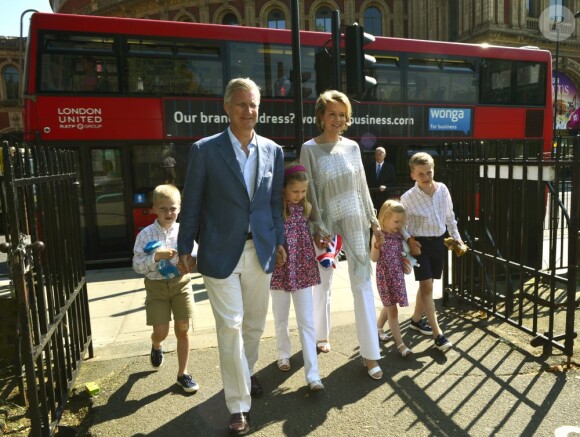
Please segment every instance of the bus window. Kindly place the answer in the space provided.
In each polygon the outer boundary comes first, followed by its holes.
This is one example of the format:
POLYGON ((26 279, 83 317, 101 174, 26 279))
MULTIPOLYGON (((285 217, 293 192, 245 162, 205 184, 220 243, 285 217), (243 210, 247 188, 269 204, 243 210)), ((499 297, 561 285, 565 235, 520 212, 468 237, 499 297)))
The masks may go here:
POLYGON ((449 91, 447 101, 454 103, 471 103, 473 104, 477 102, 477 75, 475 65, 475 61, 470 59, 443 59, 443 69, 444 81, 449 91))
POLYGON ((199 76, 200 82, 200 90, 203 95, 222 96, 225 89, 223 64, 221 59, 217 60, 202 60, 196 59, 194 63, 196 72, 199 76))
POLYGON ((224 87, 222 61, 220 57, 221 50, 219 46, 214 44, 175 42, 160 40, 127 39, 127 56, 125 76, 126 83, 125 87, 129 93, 137 93, 163 95, 222 95, 224 87))
POLYGON ((302 94, 304 98, 316 99, 318 96, 316 92, 315 81, 315 49, 310 47, 301 47, 301 63, 302 73, 301 77, 302 83, 302 94))
MULTIPOLYGON (((232 77, 250 77, 260 88, 262 97, 274 97, 280 93, 279 84, 284 82, 284 77, 289 80, 289 75, 292 63, 291 54, 291 50, 287 47, 275 46, 268 44, 262 44, 232 43, 230 48, 232 56, 231 71, 232 77)), ((290 94, 291 86, 289 90, 283 90, 286 95, 290 94)))
POLYGON ((95 201, 96 225, 98 229, 99 246, 115 245, 120 241, 125 241, 127 236, 125 206, 124 187, 121 161, 121 151, 117 149, 96 148, 91 150, 92 171, 95 201))
POLYGON ((116 64, 116 58, 110 57, 95 57, 87 55, 82 55, 76 63, 75 75, 73 79, 73 91, 88 92, 118 92, 118 78, 116 64))
POLYGON ((55 92, 118 92, 117 58, 115 54, 115 41, 113 37, 78 35, 66 33, 55 34, 49 33, 43 36, 43 50, 39 80, 38 91, 55 92))
POLYGON ((40 80, 39 91, 72 91, 73 87, 73 79, 76 69, 75 62, 73 57, 60 54, 42 54, 40 80))
POLYGON ((136 145, 132 147, 131 154, 131 159, 133 171, 133 185, 135 193, 143 193, 147 195, 153 190, 155 186, 162 184, 172 184, 179 187, 183 186, 187 164, 187 155, 190 143, 183 145, 177 145, 173 143, 158 144, 136 145))
POLYGON ((407 97, 409 101, 430 101, 434 99, 434 95, 439 86, 439 81, 438 74, 441 70, 441 60, 436 58, 410 57, 408 61, 407 97))
POLYGON ((506 104, 508 105, 513 103, 511 78, 512 74, 512 62, 507 60, 482 59, 481 63, 480 80, 480 103, 485 104, 506 104))
MULTIPOLYGON (((231 57, 231 77, 249 77, 260 86, 261 98, 284 97, 292 97, 294 92, 292 81, 292 51, 290 47, 280 45, 248 43, 232 43, 230 47, 231 57)), ((315 98, 314 68, 315 58, 313 48, 304 47, 301 49, 302 55, 301 63, 302 71, 302 95, 306 98, 315 98)))
POLYGON ((545 105, 546 99, 545 85, 546 81, 546 69, 544 64, 533 62, 518 62, 516 68, 517 68, 516 85, 516 104, 520 105, 532 105, 541 106, 545 105))
POLYGON ((377 61, 372 69, 375 77, 377 80, 377 84, 374 88, 374 100, 380 101, 393 102, 401 101, 401 73, 399 56, 379 54, 373 54, 377 61))
POLYGON ((459 103, 477 103, 477 75, 475 65, 475 60, 468 58, 440 57, 434 58, 410 57, 408 71, 407 93, 409 101, 421 101, 459 103))
POLYGON ((99 56, 71 54, 43 54, 42 59, 42 67, 40 77, 39 91, 52 92, 86 92, 90 93, 99 92, 118 92, 117 59, 112 56, 99 56))

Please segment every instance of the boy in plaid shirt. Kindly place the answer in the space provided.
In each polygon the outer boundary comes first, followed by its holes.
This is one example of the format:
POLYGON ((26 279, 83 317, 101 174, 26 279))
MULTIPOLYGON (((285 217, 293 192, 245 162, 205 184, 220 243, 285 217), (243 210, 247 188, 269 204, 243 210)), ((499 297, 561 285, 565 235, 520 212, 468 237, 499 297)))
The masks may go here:
POLYGON ((177 349, 178 365, 177 382, 186 393, 194 393, 200 388, 187 372, 189 353, 189 321, 193 313, 193 300, 191 291, 189 274, 181 275, 177 269, 177 238, 179 226, 176 220, 180 211, 181 201, 179 190, 174 185, 158 185, 152 195, 153 210, 157 217, 154 223, 143 229, 137 236, 134 248, 133 268, 137 273, 145 275, 144 282, 146 293, 145 301, 147 325, 153 326, 152 345, 150 356, 151 363, 154 368, 159 368, 163 362, 163 352, 162 343, 168 336, 172 312, 174 319, 174 330, 177 340, 177 349))
POLYGON ((409 163, 411 172, 411 177, 415 182, 415 186, 402 195, 400 201, 407 211, 406 224, 402 231, 402 235, 409 245, 411 254, 417 258, 417 264, 414 268, 415 279, 419 282, 415 308, 409 327, 426 335, 432 335, 437 348, 444 351, 452 347, 452 343, 444 335, 438 324, 433 297, 433 283, 435 279, 440 279, 443 271, 444 261, 447 251, 444 245, 444 235, 446 231, 459 243, 463 245, 458 230, 451 197, 448 189, 443 183, 434 181, 434 160, 428 153, 421 152, 412 156, 409 163), (421 318, 424 311, 428 323, 421 318))

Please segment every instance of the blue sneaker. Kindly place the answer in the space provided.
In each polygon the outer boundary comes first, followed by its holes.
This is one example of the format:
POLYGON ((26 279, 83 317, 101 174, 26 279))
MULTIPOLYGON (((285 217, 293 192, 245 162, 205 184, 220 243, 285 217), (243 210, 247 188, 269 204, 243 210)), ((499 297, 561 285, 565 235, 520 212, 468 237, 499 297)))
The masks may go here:
POLYGON ((159 368, 163 363, 164 358, 163 354, 163 350, 161 347, 158 351, 152 347, 151 350, 150 357, 151 365, 155 368, 159 368))
POLYGON ((441 334, 436 337, 434 341, 435 345, 439 350, 444 351, 452 347, 452 343, 442 334, 441 334))
POLYGON ((425 335, 432 335, 433 333, 432 329, 428 322, 422 319, 417 322, 413 321, 413 319, 411 319, 410 324, 410 328, 419 332, 425 335))
POLYGON ((199 385, 193 380, 191 376, 187 374, 183 374, 183 375, 177 377, 177 384, 181 386, 184 391, 188 393, 194 393, 198 391, 199 389, 199 385))

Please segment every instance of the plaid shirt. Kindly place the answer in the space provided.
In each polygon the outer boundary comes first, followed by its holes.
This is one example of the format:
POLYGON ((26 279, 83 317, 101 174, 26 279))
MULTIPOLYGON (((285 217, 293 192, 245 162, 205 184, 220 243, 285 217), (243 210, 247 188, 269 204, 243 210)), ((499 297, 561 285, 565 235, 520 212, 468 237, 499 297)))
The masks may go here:
POLYGON ((406 210, 406 225, 401 232, 406 241, 410 236, 429 237, 440 236, 444 234, 446 229, 453 238, 457 240, 461 238, 457 227, 457 223, 453 209, 453 203, 448 189, 444 183, 437 182, 437 187, 432 197, 426 194, 416 185, 402 195, 400 201, 404 206, 406 210))
MULTIPOLYGON (((154 252, 148 253, 143 252, 146 244, 152 241, 161 241, 164 248, 170 248, 177 249, 177 239, 179 228, 179 223, 174 223, 169 229, 165 229, 158 224, 157 219, 156 221, 142 230, 137 236, 134 247, 133 268, 135 272, 145 275, 148 278, 154 280, 166 280, 157 270, 158 263, 154 259, 154 252)), ((177 256, 170 261, 175 265, 179 261, 177 256)), ((194 250, 193 255, 196 254, 197 249, 194 242, 194 250)))

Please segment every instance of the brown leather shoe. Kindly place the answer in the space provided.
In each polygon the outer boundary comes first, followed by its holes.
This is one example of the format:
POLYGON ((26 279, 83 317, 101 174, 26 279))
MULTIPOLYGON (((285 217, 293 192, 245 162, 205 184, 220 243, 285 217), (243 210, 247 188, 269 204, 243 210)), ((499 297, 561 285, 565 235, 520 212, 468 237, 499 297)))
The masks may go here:
POLYGON ((249 421, 249 412, 245 413, 241 412, 242 413, 235 413, 230 416, 229 425, 229 431, 231 435, 243 435, 249 432, 250 428, 249 421))
POLYGON ((251 377, 251 391, 250 393, 252 398, 258 398, 262 396, 263 394, 263 390, 260 383, 255 375, 254 375, 252 376, 251 377))

